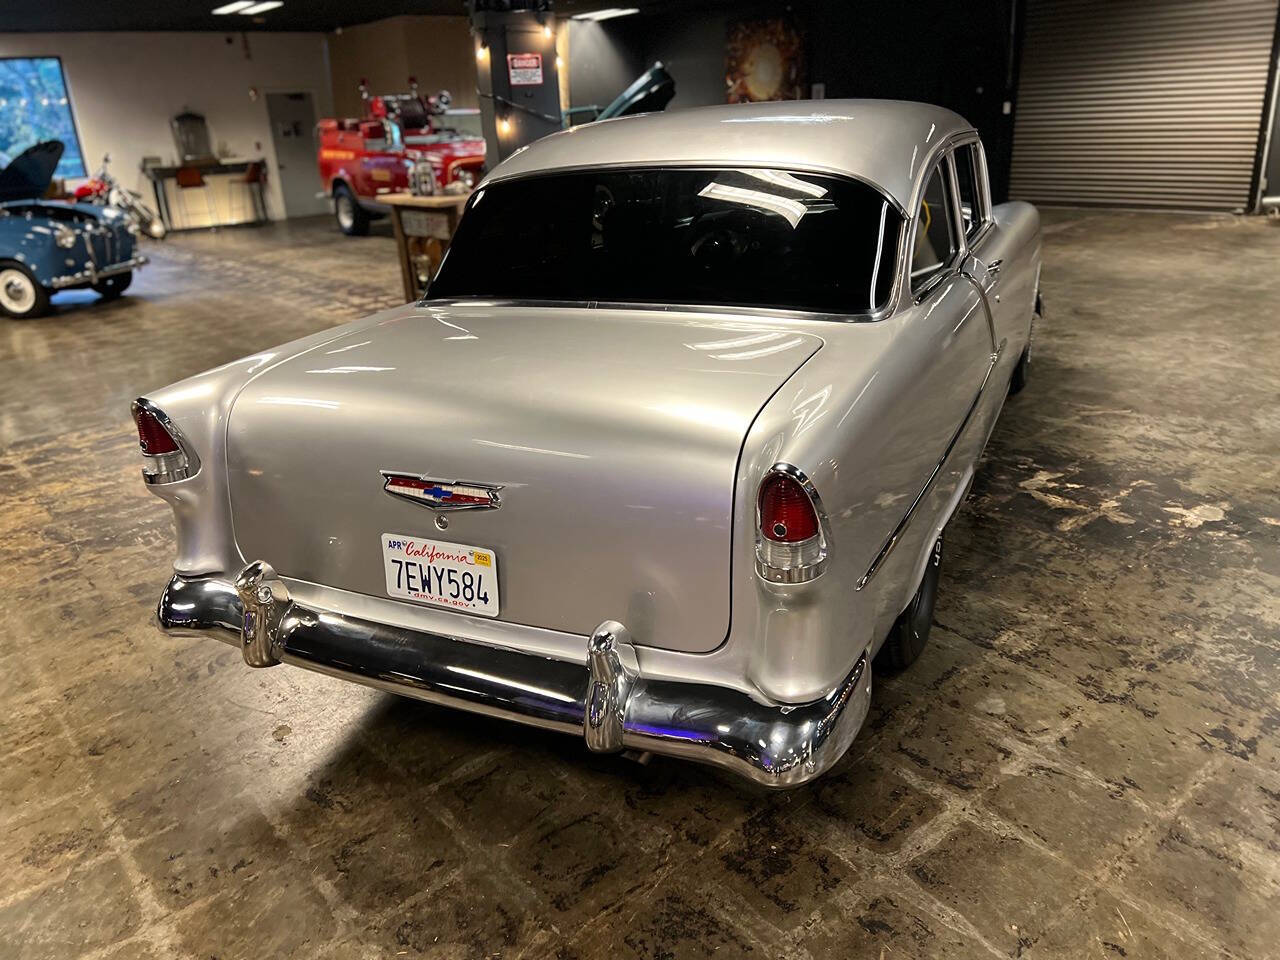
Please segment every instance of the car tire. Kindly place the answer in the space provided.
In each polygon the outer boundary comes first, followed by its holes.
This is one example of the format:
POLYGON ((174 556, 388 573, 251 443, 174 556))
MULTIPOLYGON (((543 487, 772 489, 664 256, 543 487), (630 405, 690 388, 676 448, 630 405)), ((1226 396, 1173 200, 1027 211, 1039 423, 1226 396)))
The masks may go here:
POLYGON ((105 299, 109 300, 117 298, 130 286, 132 279, 132 271, 126 271, 103 279, 92 285, 93 289, 105 299))
POLYGON ((891 672, 898 672, 910 666, 921 654, 928 640, 938 588, 943 539, 939 537, 933 547, 920 584, 907 607, 897 618, 878 654, 875 663, 876 667, 891 672))
POLYGON ((354 193, 344 184, 338 184, 333 192, 336 219, 341 232, 348 236, 360 236, 367 235, 369 231, 370 218, 368 214, 360 205, 354 193))
POLYGON ((50 306, 50 293, 26 266, 15 261, 0 261, 0 313, 15 319, 33 319, 48 313, 50 306))
POLYGON ((1017 394, 1023 390, 1027 384, 1029 378, 1030 354, 1029 345, 1021 354, 1011 376, 1008 393, 1012 396, 1017 394))
POLYGON ((1011 376, 1008 393, 1011 396, 1021 392, 1025 387, 1029 379, 1031 358, 1032 340, 1036 328, 1041 318, 1041 298, 1037 293, 1027 345, 1022 352, 1011 376))

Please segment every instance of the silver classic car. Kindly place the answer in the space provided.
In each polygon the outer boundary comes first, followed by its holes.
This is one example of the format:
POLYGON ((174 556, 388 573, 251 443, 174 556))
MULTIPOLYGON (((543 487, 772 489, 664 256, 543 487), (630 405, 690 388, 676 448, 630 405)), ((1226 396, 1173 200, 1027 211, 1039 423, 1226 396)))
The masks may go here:
POLYGON ((713 107, 602 122, 551 135, 508 158, 475 191, 427 299, 247 357, 149 394, 133 404, 148 488, 174 508, 178 557, 157 613, 165 631, 201 631, 238 646, 251 667, 287 663, 416 698, 578 735, 592 751, 658 753, 714 764, 774 788, 814 779, 845 753, 868 713, 873 668, 902 669, 919 655, 929 632, 944 529, 964 497, 1006 395, 1025 383, 1041 261, 1038 213, 1022 202, 991 206, 983 151, 975 130, 958 115, 929 105, 876 101, 820 101, 713 107))

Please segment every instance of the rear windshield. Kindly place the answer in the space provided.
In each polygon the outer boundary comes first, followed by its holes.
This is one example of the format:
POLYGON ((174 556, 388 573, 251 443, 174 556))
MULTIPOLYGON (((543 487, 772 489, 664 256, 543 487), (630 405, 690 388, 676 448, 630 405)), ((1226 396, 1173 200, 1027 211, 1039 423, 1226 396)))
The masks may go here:
POLYGON ((884 303, 892 286, 900 218, 880 193, 860 181, 773 169, 630 169, 586 171, 524 178, 487 186, 473 196, 429 295, 433 300, 472 297, 545 300, 740 305, 841 313, 864 313, 884 303))

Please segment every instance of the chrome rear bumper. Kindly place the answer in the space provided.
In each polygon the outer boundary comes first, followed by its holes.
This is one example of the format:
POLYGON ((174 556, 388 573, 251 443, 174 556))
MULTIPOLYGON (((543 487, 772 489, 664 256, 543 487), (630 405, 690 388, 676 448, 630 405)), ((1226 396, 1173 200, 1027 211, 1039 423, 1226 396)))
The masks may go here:
POLYGON ((611 620, 602 624, 584 644, 584 661, 572 662, 472 642, 464 638, 420 632, 312 608, 293 601, 268 565, 255 561, 234 580, 174 575, 160 599, 156 617, 166 633, 206 633, 239 647, 249 665, 262 666, 282 662, 414 698, 584 737, 588 748, 601 753, 633 748, 719 766, 770 788, 795 787, 820 775, 842 757, 861 727, 869 708, 871 672, 865 651, 847 677, 827 697, 804 704, 766 704, 725 686, 644 678, 625 627, 611 620))

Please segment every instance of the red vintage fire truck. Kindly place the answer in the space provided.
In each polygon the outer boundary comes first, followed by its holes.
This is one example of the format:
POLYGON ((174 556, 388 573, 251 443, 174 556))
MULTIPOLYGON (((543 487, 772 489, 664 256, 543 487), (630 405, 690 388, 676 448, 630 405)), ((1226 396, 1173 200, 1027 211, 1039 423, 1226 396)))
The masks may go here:
POLYGON ((379 195, 410 190, 415 193, 466 192, 480 179, 485 163, 485 140, 445 126, 445 116, 452 100, 446 90, 424 98, 419 95, 415 79, 409 78, 410 93, 370 96, 363 81, 360 87, 366 115, 361 119, 322 119, 318 125, 318 168, 326 194, 333 200, 338 226, 347 236, 367 234, 370 220, 384 215, 388 209, 378 201, 379 195))

